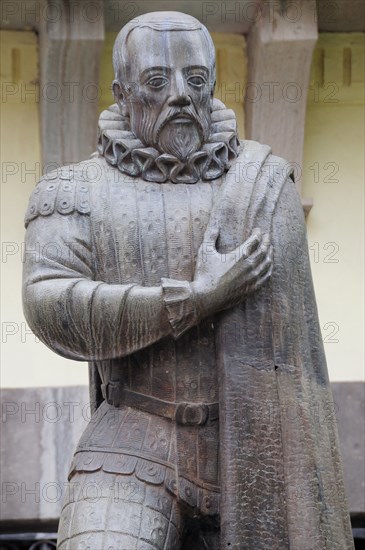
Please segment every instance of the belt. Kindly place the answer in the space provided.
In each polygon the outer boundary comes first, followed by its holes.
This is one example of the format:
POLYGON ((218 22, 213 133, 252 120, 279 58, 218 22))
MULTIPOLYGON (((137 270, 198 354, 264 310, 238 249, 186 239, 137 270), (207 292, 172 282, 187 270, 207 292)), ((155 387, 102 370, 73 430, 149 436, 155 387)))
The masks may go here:
POLYGON ((125 388, 121 388, 119 384, 109 382, 101 385, 102 394, 105 400, 110 404, 116 407, 123 405, 132 407, 142 411, 176 421, 179 425, 203 425, 210 421, 217 420, 219 416, 219 403, 192 403, 184 402, 176 403, 162 400, 155 397, 139 393, 125 388))

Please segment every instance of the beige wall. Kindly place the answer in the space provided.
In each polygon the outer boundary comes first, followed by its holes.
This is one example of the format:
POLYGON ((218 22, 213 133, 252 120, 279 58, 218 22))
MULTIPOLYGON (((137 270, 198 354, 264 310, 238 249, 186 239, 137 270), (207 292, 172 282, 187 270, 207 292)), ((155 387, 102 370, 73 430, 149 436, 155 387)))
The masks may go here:
MULTIPOLYGON (((314 196, 314 206, 308 218, 308 228, 314 278, 331 380, 357 380, 365 378, 362 363, 363 327, 362 308, 363 254, 363 99, 359 91, 364 79, 361 70, 361 37, 357 35, 321 35, 316 53, 312 77, 320 83, 313 83, 308 106, 304 166, 304 196, 314 196), (337 103, 328 103, 334 89, 337 103), (333 88, 325 86, 334 82, 338 87, 333 88)), ((20 292, 22 263, 21 248, 24 239, 23 218, 29 196, 41 171, 37 88, 38 76, 36 35, 30 32, 2 32, 0 34, 2 42, 1 84, 6 93, 1 102, 1 135, 2 179, 1 196, 2 264, 1 308, 2 322, 2 357, 1 382, 3 387, 76 385, 87 383, 87 365, 60 358, 29 334, 22 313, 20 292), (25 171, 36 169, 36 174, 25 171)), ((220 98, 236 110, 242 137, 244 121, 242 100, 236 101, 237 90, 243 90, 246 77, 245 43, 242 37, 214 36, 218 49, 218 90, 226 90, 220 98), (239 66, 244 67, 241 73, 237 72, 239 66)), ((108 36, 105 45, 101 78, 102 90, 101 110, 112 102, 109 88, 112 75, 110 56, 112 39, 108 36)))
POLYGON ((1 232, 2 250, 1 279, 1 386, 12 387, 72 385, 87 383, 87 365, 65 360, 49 350, 30 333, 23 316, 21 303, 22 245, 24 238, 23 220, 29 197, 41 173, 39 114, 38 59, 37 38, 34 33, 23 31, 1 31, 1 87, 2 91, 1 108, 1 232))
POLYGON ((314 206, 307 219, 307 223, 312 269, 326 354, 331 380, 336 381, 364 380, 364 90, 364 34, 320 34, 312 66, 312 79, 309 95, 305 135, 303 196, 313 196, 314 206))

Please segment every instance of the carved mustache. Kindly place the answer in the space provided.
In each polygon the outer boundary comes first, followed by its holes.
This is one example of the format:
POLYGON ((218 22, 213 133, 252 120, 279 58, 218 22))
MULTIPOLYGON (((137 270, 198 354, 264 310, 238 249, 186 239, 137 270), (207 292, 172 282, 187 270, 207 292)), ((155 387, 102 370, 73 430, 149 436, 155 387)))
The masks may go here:
POLYGON ((202 131, 202 124, 193 106, 185 106, 180 108, 178 107, 170 107, 167 112, 163 113, 163 119, 158 125, 156 131, 156 136, 158 140, 162 128, 172 120, 180 116, 186 117, 190 119, 199 127, 199 131, 202 131))
POLYGON ((197 115, 194 108, 191 106, 185 106, 187 107, 179 108, 170 108, 166 118, 167 118, 167 122, 179 116, 183 116, 189 118, 193 120, 197 120, 197 115))

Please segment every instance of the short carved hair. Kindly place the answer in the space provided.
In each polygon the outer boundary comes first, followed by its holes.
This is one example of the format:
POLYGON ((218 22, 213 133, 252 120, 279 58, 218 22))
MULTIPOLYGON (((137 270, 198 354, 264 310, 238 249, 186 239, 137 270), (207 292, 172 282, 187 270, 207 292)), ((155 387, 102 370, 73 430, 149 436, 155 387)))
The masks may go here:
POLYGON ((129 66, 127 40, 130 34, 134 29, 144 27, 159 31, 192 31, 196 30, 200 31, 203 35, 207 45, 212 79, 212 85, 214 85, 215 79, 215 48, 211 37, 206 27, 200 21, 193 17, 184 13, 178 12, 170 11, 168 12, 153 12, 136 17, 126 24, 119 33, 115 41, 113 51, 113 63, 115 78, 122 86, 126 83, 129 66))

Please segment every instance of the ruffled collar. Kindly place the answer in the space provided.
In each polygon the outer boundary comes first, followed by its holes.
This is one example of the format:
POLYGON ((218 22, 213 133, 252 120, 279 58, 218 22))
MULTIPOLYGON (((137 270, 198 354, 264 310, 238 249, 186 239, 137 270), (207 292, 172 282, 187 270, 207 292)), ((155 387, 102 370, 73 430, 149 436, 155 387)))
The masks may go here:
POLYGON ((227 109, 221 101, 214 98, 212 116, 212 132, 208 140, 201 149, 190 156, 187 162, 183 162, 174 156, 167 154, 162 154, 154 148, 145 146, 130 130, 128 119, 122 116, 116 103, 102 112, 99 119, 98 144, 98 152, 105 157, 106 161, 128 175, 141 177, 147 181, 162 183, 169 181, 173 183, 186 183, 193 184, 200 180, 213 180, 223 175, 230 167, 232 162, 238 155, 239 143, 235 115, 233 110, 227 109))

